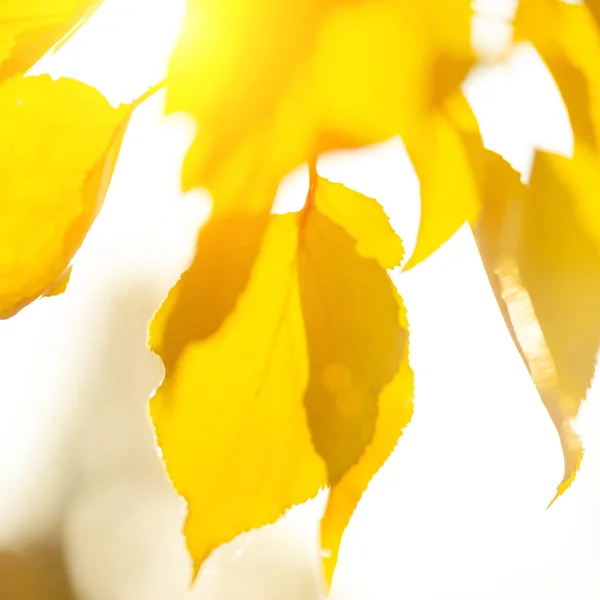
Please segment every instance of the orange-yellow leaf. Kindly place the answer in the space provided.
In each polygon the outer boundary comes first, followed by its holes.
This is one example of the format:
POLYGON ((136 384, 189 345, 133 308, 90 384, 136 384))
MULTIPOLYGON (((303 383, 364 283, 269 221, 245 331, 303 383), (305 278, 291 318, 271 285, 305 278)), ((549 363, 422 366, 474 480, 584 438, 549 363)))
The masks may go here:
POLYGON ((39 296, 55 289, 99 210, 115 163, 120 141, 129 113, 129 108, 114 109, 96 90, 76 81, 64 79, 53 81, 47 76, 10 78, 0 85, 0 234, 2 241, 0 249, 0 319, 9 317, 39 296))
POLYGON ((24 73, 44 54, 81 21, 89 17, 101 4, 103 0, 3 0, 0 4, 0 81, 18 73, 24 73))
MULTIPOLYGON (((311 192, 310 202, 302 213, 270 216, 249 282, 235 303, 226 277, 245 272, 243 249, 249 239, 252 244, 264 234, 265 222, 246 215, 246 221, 218 218, 208 225, 195 260, 158 313, 151 327, 151 345, 165 361, 166 378, 151 402, 151 412, 167 469, 177 490, 187 499, 189 512, 184 531, 196 571, 212 550, 243 532, 275 521, 286 509, 313 496, 327 481, 344 484, 344 473, 358 461, 375 433, 380 393, 389 394, 407 347, 407 329, 394 287, 379 261, 392 267, 401 257, 401 246, 382 211, 373 200, 320 178, 311 192), (325 421, 315 420, 318 399, 326 410, 325 421), (336 223, 318 211, 330 212, 336 223), (359 217, 364 217, 364 230, 360 229, 359 217), (324 455, 325 463, 315 451, 315 447, 324 455)), ((365 485, 386 457, 371 459, 351 485, 365 485)), ((350 507, 344 500, 339 507, 346 514, 350 507)), ((399 405, 403 411, 406 401, 400 393, 399 405)))
POLYGON ((580 196, 574 178, 577 171, 573 169, 574 161, 538 151, 528 189, 520 183, 518 175, 499 157, 490 154, 485 202, 480 221, 475 229, 476 237, 486 269, 509 328, 560 436, 565 459, 565 473, 557 491, 557 496, 563 493, 574 479, 583 455, 583 446, 572 428, 572 422, 586 393, 595 370, 596 355, 600 341, 600 254, 597 238, 591 235, 585 220, 586 197, 599 187, 590 185, 586 190, 586 196, 580 196))

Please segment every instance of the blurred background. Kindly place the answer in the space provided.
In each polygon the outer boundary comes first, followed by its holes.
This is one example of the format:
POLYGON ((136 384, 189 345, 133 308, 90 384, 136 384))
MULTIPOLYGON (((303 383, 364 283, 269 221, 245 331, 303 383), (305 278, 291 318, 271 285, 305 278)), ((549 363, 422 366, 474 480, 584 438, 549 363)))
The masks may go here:
MULTIPOLYGON (((135 112, 104 208, 77 257, 67 293, 38 301, 9 321, 0 322, 0 600, 309 600, 323 598, 319 588, 317 530, 325 496, 291 510, 276 524, 241 536, 211 555, 193 588, 188 588, 190 566, 180 531, 186 508, 170 486, 159 459, 147 413, 147 400, 163 376, 161 361, 145 348, 147 323, 192 256, 196 232, 210 211, 210 199, 200 191, 180 194, 179 165, 194 132, 193 123, 183 115, 163 116, 164 93, 157 94, 135 112)), ((600 595, 600 401, 595 384, 576 424, 588 452, 574 487, 549 510, 545 510, 563 473, 559 440, 499 315, 468 229, 464 229, 423 265, 394 279, 405 298, 411 324, 411 360, 416 376, 415 416, 392 457, 371 483, 346 533, 331 594, 332 600, 452 599, 597 600, 600 595)), ((114 104, 131 100, 162 79, 182 19, 185 0, 107 0, 101 10, 65 47, 36 66, 34 72, 73 77, 97 86, 114 104)), ((534 146, 569 154, 573 145, 568 119, 554 83, 534 50, 524 45, 498 65, 478 68, 464 85, 488 147, 502 154, 527 177, 534 146)), ((419 185, 399 138, 374 147, 324 156, 319 161, 320 173, 380 200, 411 253, 417 232, 419 185)), ((515 3, 493 0, 479 3, 473 40, 485 55, 501 54, 510 38, 509 17, 515 3)), ((298 169, 282 182, 276 209, 289 211, 302 204, 307 184, 306 169, 298 169)))

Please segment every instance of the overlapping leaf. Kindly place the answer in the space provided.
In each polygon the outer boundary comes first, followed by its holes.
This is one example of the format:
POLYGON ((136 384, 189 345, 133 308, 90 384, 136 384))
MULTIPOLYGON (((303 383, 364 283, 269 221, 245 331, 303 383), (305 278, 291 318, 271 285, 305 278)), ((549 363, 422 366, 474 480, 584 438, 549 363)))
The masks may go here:
MULTIPOLYGON (((326 583, 331 583, 337 560, 342 535, 357 505, 369 482, 393 450, 404 428, 411 419, 413 407, 413 375, 408 359, 408 343, 405 348, 400 367, 393 379, 382 391, 379 398, 378 415, 372 440, 360 458, 331 489, 321 525, 321 543, 326 583)), ((403 254, 402 244, 390 226, 380 206, 373 200, 353 193, 345 188, 322 181, 317 196, 317 205, 320 211, 345 229, 356 241, 356 251, 362 256, 375 259, 382 268, 390 269, 401 262, 403 254)), ((408 331, 408 324, 401 298, 397 297, 400 327, 408 331)))
MULTIPOLYGON (((571 425, 593 376, 600 335, 600 255, 599 80, 600 41, 597 0, 577 6, 558 0, 521 0, 515 24, 516 40, 531 40, 549 66, 567 106, 576 141, 573 161, 538 152, 528 188, 501 158, 484 150, 475 119, 458 87, 476 60, 470 43, 471 1, 405 0, 188 0, 184 31, 170 63, 168 112, 183 110, 195 117, 199 130, 183 164, 183 189, 206 186, 214 199, 212 218, 199 236, 195 259, 158 312, 151 329, 151 345, 165 363, 166 376, 150 407, 169 474, 190 508, 185 533, 196 571, 214 548, 251 528, 273 522, 288 508, 309 498, 327 484, 331 489, 321 528, 326 579, 331 581, 343 532, 368 482, 388 457, 412 413, 413 376, 408 361, 408 328, 404 307, 385 271, 401 262, 403 248, 377 202, 312 175, 306 208, 299 214, 275 216, 268 214, 281 178, 293 168, 330 149, 358 147, 401 134, 420 180, 422 209, 418 243, 408 266, 419 264, 466 222, 476 223, 475 234, 490 281, 508 327, 559 433, 565 456, 565 472, 557 496, 573 481, 584 451, 571 425)), ((20 76, 43 54, 98 7, 100 0, 4 0, 0 9, 0 277, 0 318, 9 317, 36 297, 60 293, 69 281, 69 264, 100 207, 132 106, 113 110, 97 92, 77 82, 20 76)))
POLYGON ((40 295, 55 293, 66 285, 69 263, 81 243, 100 207, 117 157, 121 138, 131 107, 114 109, 96 90, 76 81, 64 79, 55 81, 46 76, 25 78, 17 76, 0 84, 0 233, 2 244, 0 251, 0 319, 9 317, 40 295))
POLYGON ((24 73, 45 53, 73 28, 86 19, 101 5, 103 0, 3 0, 0 4, 0 81, 18 73, 24 73))
MULTIPOLYGON (((419 123, 431 129, 434 138, 439 125, 429 122, 430 117, 456 89, 475 60, 470 42, 471 2, 460 0, 442 5, 432 0, 418 3, 389 0, 343 0, 278 2, 269 0, 235 2, 219 0, 189 0, 183 33, 171 62, 169 77, 168 111, 184 110, 195 117, 199 131, 185 160, 183 171, 183 189, 206 185, 213 197, 215 215, 268 212, 281 178, 293 168, 327 150, 376 143, 399 133, 407 137, 420 155, 424 146, 420 141, 419 123)), ((243 289, 250 273, 240 273, 237 294, 243 289)), ((441 140, 439 156, 448 144, 441 140)))
MULTIPOLYGON (((185 533, 197 570, 210 551, 244 531, 275 521, 286 509, 311 497, 326 483, 333 484, 332 506, 323 525, 328 544, 335 549, 360 494, 392 449, 411 412, 406 323, 401 305, 384 268, 399 263, 403 249, 376 202, 340 186, 319 178, 302 213, 270 217, 250 282, 219 330, 213 326, 222 320, 221 291, 227 284, 218 277, 224 255, 202 250, 204 269, 196 262, 184 275, 155 318, 151 332, 151 345, 165 360, 166 376, 150 407, 168 472, 179 492, 187 499, 189 510, 185 533), (182 308, 188 311, 186 319, 203 321, 191 334, 183 332, 182 308), (380 408, 401 416, 383 424, 379 416, 380 408)), ((220 241, 220 234, 230 235, 233 224, 215 221, 212 230, 200 239, 220 241)), ((234 272, 243 254, 237 251, 228 265, 234 272)), ((265 226, 258 220, 250 239, 265 226)))
POLYGON ((557 497, 572 483, 583 455, 583 445, 571 427, 592 379, 600 337, 600 256, 597 231, 588 229, 586 209, 600 190, 597 174, 594 181, 585 177, 585 189, 575 177, 583 177, 585 164, 574 170, 573 161, 538 151, 528 189, 521 183, 518 175, 498 156, 488 153, 484 208, 475 231, 482 258, 510 332, 526 363, 543 401, 559 433, 565 458, 565 473, 557 492, 557 497))

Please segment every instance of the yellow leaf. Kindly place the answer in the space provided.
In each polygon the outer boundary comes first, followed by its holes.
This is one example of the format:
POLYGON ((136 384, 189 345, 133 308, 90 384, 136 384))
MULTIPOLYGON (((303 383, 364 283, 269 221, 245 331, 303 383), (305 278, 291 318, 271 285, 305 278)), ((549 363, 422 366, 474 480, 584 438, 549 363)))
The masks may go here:
POLYGON ((170 112, 182 110, 194 115, 200 130, 184 163, 183 189, 206 185, 214 195, 216 210, 244 207, 270 206, 272 197, 254 191, 254 186, 262 180, 260 191, 275 188, 282 175, 299 164, 312 159, 318 151, 378 142, 411 127, 413 118, 455 89, 475 60, 470 43, 471 6, 466 0, 451 3, 453 8, 441 12, 431 0, 422 4, 384 0, 370 2, 351 0, 295 0, 283 3, 276 0, 189 0, 182 36, 172 58, 169 75, 170 82, 167 108, 170 112), (461 69, 439 68, 443 65, 462 64, 461 69), (448 18, 454 27, 448 34, 448 18))
POLYGON ((591 13, 593 17, 597 27, 600 27, 600 2, 597 0, 586 0, 585 4, 586 4, 591 13))
MULTIPOLYGON (((379 411, 373 438, 356 464, 351 467, 331 489, 321 525, 321 543, 325 578, 327 585, 331 585, 343 534, 358 503, 373 476, 384 463, 395 447, 404 428, 410 421, 413 410, 414 378, 408 359, 409 346, 407 342, 399 370, 392 381, 384 388, 379 397, 379 411)), ((352 203, 346 196, 352 191, 341 189, 327 189, 331 184, 325 180, 320 180, 316 200, 317 207, 323 212, 325 206, 330 207, 344 198, 344 206, 361 205, 364 227, 358 227, 360 221, 353 219, 348 223, 348 209, 343 212, 341 202, 338 210, 327 214, 350 233, 357 240, 356 251, 366 258, 375 258, 384 267, 390 268, 395 265, 401 256, 389 251, 394 245, 393 238, 399 241, 391 229, 380 205, 366 197, 356 197, 352 203)), ((401 298, 396 294, 399 311, 399 324, 408 333, 408 324, 404 307, 401 298)))
MULTIPOLYGON (((247 285, 235 303, 226 277, 245 272, 243 248, 263 236, 264 221, 246 216, 246 221, 219 218, 208 225, 197 257, 158 313, 151 327, 151 346, 165 360, 166 378, 151 402, 151 413, 170 478, 189 504, 185 533, 196 571, 212 550, 243 532, 275 521, 286 509, 313 496, 327 482, 344 484, 344 473, 358 460, 374 435, 380 394, 394 404, 394 380, 407 348, 407 328, 394 287, 378 260, 391 265, 401 257, 401 246, 382 211, 373 200, 321 179, 313 183, 304 212, 271 216, 247 285), (333 212, 338 225, 319 211, 333 212), (359 228, 359 216, 364 217, 364 230, 359 228), (314 447, 326 458, 324 464, 314 447)), ((360 481, 364 487, 383 460, 371 458, 361 469, 360 481)), ((343 501, 339 509, 347 512, 349 506, 343 501)), ((404 411, 405 400, 400 393, 399 403, 404 411)))
POLYGON ((161 356, 168 374, 175 365, 180 354, 190 342, 203 340, 216 332, 235 305, 239 291, 245 287, 251 272, 254 258, 258 252, 262 238, 268 222, 268 215, 243 214, 235 216, 213 217, 200 232, 193 262, 171 291, 154 319, 150 329, 150 345, 161 356))
POLYGON ((364 257, 373 258, 385 269, 391 269, 401 264, 404 253, 402 242, 391 226, 387 216, 377 201, 373 199, 360 194, 342 185, 331 182, 321 177, 318 182, 318 192, 315 196, 315 204, 321 213, 340 226, 356 241, 356 252, 364 257))
POLYGON ((458 94, 449 99, 443 110, 433 111, 429 119, 425 121, 405 141, 420 180, 421 194, 421 212, 419 232, 415 249, 405 268, 412 268, 425 259, 451 237, 466 222, 472 223, 476 220, 480 206, 478 183, 478 162, 477 155, 483 151, 476 121, 464 97, 458 94))
POLYGON ((597 152, 599 148, 600 124, 600 104, 598 100, 600 93, 600 74, 598 70, 598 64, 600 60, 600 34, 588 6, 570 4, 557 0, 524 0, 519 6, 515 20, 516 41, 527 40, 532 42, 546 63, 560 91, 569 115, 576 143, 582 143, 597 152))
POLYGON ((378 401, 381 390, 390 382, 398 370, 406 343, 406 334, 398 322, 398 306, 389 277, 374 260, 362 257, 355 252, 356 242, 342 229, 317 211, 309 211, 301 239, 298 264, 300 289, 308 345, 310 374, 305 403, 314 446, 327 464, 330 483, 336 484, 347 470, 358 460, 373 437, 378 413, 378 401))
POLYGON ((102 203, 114 165, 130 108, 113 109, 97 91, 79 82, 65 79, 55 81, 44 77, 10 78, 0 85, 0 236, 2 243, 0 250, 0 318, 8 318, 40 295, 52 292, 82 242, 102 203))
POLYGON ((585 221, 585 206, 594 187, 588 186, 584 197, 579 195, 575 175, 582 175, 581 170, 571 168, 579 160, 571 161, 554 155, 537 152, 528 190, 520 183, 518 175, 499 157, 491 155, 487 183, 488 191, 480 221, 475 229, 476 237, 486 269, 511 334, 525 361, 543 401, 559 433, 565 459, 565 472, 556 497, 563 493, 574 479, 583 455, 583 446, 572 428, 572 422, 587 391, 594 373, 597 349, 600 343, 600 317, 597 308, 600 303, 600 256, 598 239, 591 235, 585 221))
MULTIPOLYGON (((303 395, 308 376, 307 356, 295 268, 298 234, 297 215, 286 215, 273 218, 253 271, 253 277, 234 310, 220 329, 206 340, 189 343, 151 403, 151 413, 167 468, 175 486, 188 502, 188 516, 185 527, 187 543, 197 572, 201 564, 213 549, 243 532, 275 521, 286 509, 313 496, 326 481, 324 467, 312 448, 303 405, 303 395)), ((190 323, 196 319, 196 309, 190 305, 186 315, 190 323)))
POLYGON ((0 7, 0 81, 15 74, 24 73, 44 54, 81 21, 88 18, 101 4, 103 0, 2 0, 0 7))
MULTIPOLYGON (((198 185, 206 185, 214 192, 216 209, 220 210, 221 203, 228 203, 227 187, 219 194, 220 171, 225 166, 235 177, 236 192, 244 189, 240 180, 240 163, 251 162, 252 166, 245 176, 251 176, 252 170, 260 167, 265 143, 270 144, 269 133, 261 131, 275 121, 281 96, 293 79, 300 63, 305 61, 314 41, 321 18, 331 7, 344 0, 309 0, 286 2, 275 0, 188 0, 183 31, 170 63, 167 111, 183 110, 193 115, 198 122, 199 132, 184 164, 183 183, 185 190, 198 185), (247 145, 252 146, 250 155, 244 150, 247 145)), ((248 197, 235 198, 236 206, 248 206, 248 197)), ((273 198, 268 196, 260 201, 268 207, 273 198)), ((283 173, 294 165, 285 165, 283 173)))
MULTIPOLYGON (((413 411, 414 377, 408 359, 408 344, 407 344, 399 371, 395 377, 382 391, 379 400, 379 413, 373 438, 358 462, 352 466, 336 485, 332 487, 321 525, 321 543, 324 569, 327 585, 331 584, 338 557, 339 550, 343 534, 362 495, 366 490, 371 479, 385 462, 395 447, 403 430, 409 424, 413 411)), ((408 331, 408 325, 403 307, 399 298, 401 326, 408 331)))
POLYGON ((284 3, 277 0, 188 0, 184 29, 170 63, 167 111, 187 111, 197 121, 198 133, 183 163, 182 188, 207 187, 213 198, 214 215, 268 212, 281 178, 300 164, 313 161, 319 153, 329 150, 372 144, 411 130, 457 88, 475 58, 470 43, 471 5, 467 0, 456 0, 449 9, 440 9, 433 0, 421 4, 394 0, 292 0, 284 3), (453 32, 448 32, 446 23, 452 23, 453 32))

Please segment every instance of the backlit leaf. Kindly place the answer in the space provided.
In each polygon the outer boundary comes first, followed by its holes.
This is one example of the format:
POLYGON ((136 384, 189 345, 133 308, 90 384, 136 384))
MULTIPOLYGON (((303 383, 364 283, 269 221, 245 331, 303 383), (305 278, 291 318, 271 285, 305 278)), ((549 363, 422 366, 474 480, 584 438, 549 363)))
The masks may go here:
POLYGON ((519 6, 515 21, 516 40, 526 39, 532 42, 544 60, 554 78, 564 100, 570 119, 576 143, 582 143, 597 152, 599 148, 600 124, 600 104, 598 100, 600 93, 600 74, 597 67, 600 60, 600 33, 594 22, 592 14, 587 5, 575 5, 556 0, 524 0, 519 6))
POLYGON ((479 164, 477 157, 483 150, 476 119, 462 94, 454 94, 446 103, 442 110, 433 111, 429 119, 421 124, 405 142, 420 180, 421 202, 421 212, 419 232, 416 246, 405 268, 412 268, 429 256, 451 237, 466 222, 475 223, 480 207, 480 194, 477 181, 479 164))
MULTIPOLYGON (((311 497, 326 483, 324 466, 312 448, 303 405, 303 396, 308 376, 308 363, 295 268, 298 234, 297 215, 285 215, 272 219, 254 269, 252 280, 240 298, 236 308, 218 331, 207 339, 189 343, 151 403, 151 412, 158 438, 171 479, 188 503, 188 516, 185 527, 186 540, 197 571, 212 550, 243 532, 275 521, 286 509, 311 497)), ((185 315, 190 321, 196 318, 195 308, 185 315)), ((205 304, 217 298, 204 299, 205 304)))
POLYGON ((374 260, 359 256, 355 250, 355 241, 341 228, 317 211, 311 211, 308 215, 301 239, 298 264, 300 289, 309 353, 310 376, 305 401, 313 444, 328 466, 329 481, 335 485, 347 470, 358 460, 373 437, 378 413, 378 401, 381 390, 389 383, 398 370, 406 342, 406 336, 398 322, 398 306, 389 277, 374 260))
MULTIPOLYGON (((470 42, 471 4, 468 0, 455 0, 449 8, 441 8, 432 0, 420 3, 379 0, 276 1, 188 0, 184 31, 170 64, 167 111, 183 110, 195 117, 199 131, 186 157, 182 177, 184 190, 203 185, 212 193, 215 215, 269 211, 281 178, 292 169, 327 150, 374 144, 398 134, 417 137, 417 123, 427 122, 430 112, 436 110, 460 83, 475 60, 470 42)), ((248 272, 240 281, 248 280, 248 272)))
POLYGON ((212 550, 243 532, 275 521, 286 509, 313 496, 326 483, 343 486, 337 494, 342 517, 331 508, 338 543, 344 528, 339 526, 353 511, 343 489, 366 485, 395 444, 403 424, 388 424, 397 436, 363 466, 359 476, 344 477, 379 432, 379 402, 386 398, 385 411, 400 411, 406 420, 406 395, 394 382, 406 369, 407 331, 399 298, 382 265, 393 266, 402 258, 402 248, 380 207, 373 200, 320 178, 311 189, 305 210, 300 213, 271 216, 248 284, 233 306, 227 276, 245 272, 243 247, 261 236, 265 222, 248 218, 246 233, 242 222, 214 220, 202 238, 196 259, 158 313, 152 326, 151 345, 165 360, 166 378, 151 402, 151 412, 167 469, 176 487, 188 502, 189 511, 185 529, 187 542, 197 570, 212 550), (230 252, 223 249, 226 242, 235 244, 230 252), (199 322, 186 331, 183 324, 199 322), (320 211, 330 212, 336 223, 320 211), (387 407, 397 401, 400 408, 387 407))
MULTIPOLYGON (((563 493, 573 480, 583 455, 583 446, 571 426, 592 379, 600 337, 600 255, 598 243, 585 224, 585 204, 590 201, 578 195, 577 186, 571 179, 575 172, 572 168, 573 161, 538 151, 528 189, 520 183, 518 175, 500 158, 490 154, 485 206, 475 232, 488 275, 514 340, 523 356, 544 403, 559 433, 565 458, 565 473, 556 495, 563 493)), ((587 195, 595 188, 588 186, 587 195)))
MULTIPOLYGON (((413 411, 414 381, 413 373, 408 360, 408 346, 407 344, 399 371, 394 378, 383 390, 379 399, 379 412, 373 439, 357 463, 351 467, 336 485, 332 487, 321 525, 321 542, 324 570, 326 581, 330 586, 337 562, 342 536, 359 501, 373 476, 385 462, 395 447, 403 430, 410 421, 413 411)), ((400 299, 398 299, 401 308, 400 315, 400 325, 408 332, 408 324, 400 299)))
POLYGON ((122 135, 130 111, 130 107, 112 108, 96 90, 76 81, 64 79, 53 81, 48 76, 23 78, 17 76, 0 84, 0 233, 2 244, 0 251, 0 318, 8 318, 40 295, 55 292, 72 258, 82 242, 102 203, 115 163, 122 135))
POLYGON ((150 333, 152 348, 162 357, 167 373, 174 367, 180 354, 190 342, 203 340, 216 332, 235 305, 239 291, 246 286, 254 258, 258 252, 262 238, 268 223, 268 215, 244 215, 216 217, 210 220, 200 233, 193 262, 171 291, 153 321, 150 333))
POLYGON ((103 0, 3 0, 0 4, 0 81, 18 73, 24 73, 44 54, 81 21, 88 18, 101 4, 103 0))
POLYGON ((356 242, 356 252, 363 257, 375 259, 384 269, 392 269, 401 263, 404 253, 402 242, 391 226, 388 218, 381 206, 376 200, 358 193, 342 185, 331 182, 321 177, 318 182, 318 192, 315 196, 315 203, 319 212, 344 229, 356 242))
MULTIPOLYGON (((373 439, 357 462, 342 477, 338 483, 331 488, 321 526, 321 541, 324 571, 327 584, 331 583, 337 560, 342 536, 359 501, 369 482, 392 452, 404 428, 411 419, 413 408, 413 394, 414 386, 412 370, 408 361, 408 347, 407 343, 398 372, 380 394, 377 419, 373 439)), ((380 205, 374 200, 357 194, 343 187, 320 179, 316 196, 317 207, 356 239, 356 251, 364 257, 376 259, 383 268, 391 268, 399 264, 402 257, 401 242, 390 226, 380 205)), ((408 324, 401 298, 396 296, 399 307, 399 324, 408 333, 408 324)))

